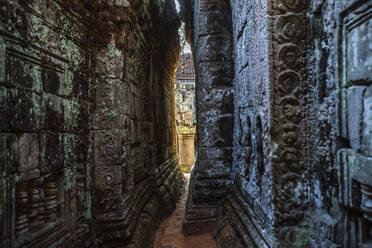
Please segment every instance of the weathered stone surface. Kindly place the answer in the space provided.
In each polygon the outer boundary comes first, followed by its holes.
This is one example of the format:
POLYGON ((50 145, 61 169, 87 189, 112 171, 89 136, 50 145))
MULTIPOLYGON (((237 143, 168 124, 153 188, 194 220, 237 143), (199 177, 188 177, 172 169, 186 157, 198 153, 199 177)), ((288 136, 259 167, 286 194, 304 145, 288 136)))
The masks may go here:
MULTIPOLYGON (((190 41, 195 61, 196 82, 197 156, 192 176, 184 224, 185 233, 210 231, 217 228, 216 237, 221 246, 243 247, 371 247, 372 197, 371 56, 371 0, 326 1, 276 0, 196 0, 181 2, 181 16, 186 22, 186 39, 190 41)), ((175 109, 174 82, 180 48, 177 30, 180 24, 173 1, 78 1, 40 1, 0 0, 0 247, 150 247, 156 226, 173 210, 182 189, 183 180, 178 169, 176 121, 194 125, 193 115, 175 109)), ((194 100, 186 96, 188 105, 194 100)))
POLYGON ((38 134, 26 133, 21 135, 18 138, 18 147, 17 149, 19 153, 18 167, 18 171, 21 172, 26 172, 38 168, 39 164, 40 151, 39 150, 39 143, 38 134))
POLYGON ((41 97, 34 93, 19 89, 8 89, 9 98, 9 102, 10 124, 11 128, 18 131, 38 131, 42 126, 43 121, 42 117, 41 102, 41 97))
POLYGON ((40 159, 41 157, 40 166, 40 170, 42 174, 46 174, 56 172, 62 169, 64 165, 64 156, 63 141, 63 137, 61 133, 48 131, 40 134, 40 153, 41 151, 40 159))
POLYGON ((173 210, 183 184, 177 164, 175 121, 174 76, 180 49, 177 30, 180 24, 173 1, 39 1, 27 2, 2 0, 0 4, 0 143, 1 150, 0 159, 0 247, 103 247, 122 246, 147 247, 151 245, 155 229, 161 220, 173 210))
POLYGON ((189 4, 185 0, 181 5, 195 56, 197 77, 196 88, 199 144, 197 166, 193 176, 192 195, 205 199, 212 206, 211 193, 206 189, 212 185, 217 186, 219 174, 210 169, 221 163, 207 156, 203 145, 216 152, 216 143, 222 136, 217 130, 217 119, 221 113, 221 106, 227 107, 221 94, 229 85, 234 96, 232 107, 224 111, 233 113, 233 125, 226 125, 232 131, 232 153, 231 166, 234 183, 221 197, 225 197, 224 213, 235 231, 228 238, 222 231, 216 239, 226 246, 228 240, 240 240, 245 247, 331 247, 340 246, 357 247, 361 245, 368 246, 371 239, 369 234, 356 236, 370 228, 370 174, 370 136, 370 48, 367 44, 370 39, 370 13, 371 1, 288 1, 284 0, 266 1, 196 1, 189 4), (231 29, 226 27, 222 17, 231 8, 231 29), (233 69, 225 65, 230 59, 234 65, 233 69), (233 58, 227 59, 228 51, 231 47, 233 58), (224 35, 226 31, 232 34, 233 40, 224 35), (366 223, 365 227, 357 226, 358 221, 366 223), (351 207, 364 214, 358 216, 351 207), (196 180, 205 177, 211 181, 196 180), (221 30, 215 30, 218 22, 221 30), (201 173, 204 167, 209 169, 201 173))
POLYGON ((6 131, 9 127, 9 121, 10 123, 9 114, 9 110, 8 93, 8 89, 4 87, 0 87, 0 127, 0 131, 6 131))

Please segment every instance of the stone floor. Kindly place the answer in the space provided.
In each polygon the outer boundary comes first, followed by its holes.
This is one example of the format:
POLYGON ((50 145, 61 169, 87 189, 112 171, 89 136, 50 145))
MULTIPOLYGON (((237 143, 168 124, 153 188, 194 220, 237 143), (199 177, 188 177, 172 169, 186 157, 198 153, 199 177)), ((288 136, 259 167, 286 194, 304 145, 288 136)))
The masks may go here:
POLYGON ((189 180, 190 174, 185 174, 187 181, 186 189, 177 204, 177 208, 170 217, 169 217, 161 224, 156 233, 154 245, 154 248, 217 248, 216 243, 213 237, 212 233, 205 233, 200 235, 190 236, 184 236, 182 231, 182 227, 185 211, 188 192, 189 180))

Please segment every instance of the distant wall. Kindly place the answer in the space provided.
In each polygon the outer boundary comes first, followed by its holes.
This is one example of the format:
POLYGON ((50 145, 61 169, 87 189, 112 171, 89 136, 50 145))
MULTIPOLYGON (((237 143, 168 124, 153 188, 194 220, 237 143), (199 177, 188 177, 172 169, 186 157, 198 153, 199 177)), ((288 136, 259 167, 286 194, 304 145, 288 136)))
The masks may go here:
POLYGON ((195 160, 195 135, 193 134, 188 134, 182 135, 182 134, 178 136, 179 138, 179 150, 180 162, 181 166, 186 166, 190 168, 194 164, 195 160))

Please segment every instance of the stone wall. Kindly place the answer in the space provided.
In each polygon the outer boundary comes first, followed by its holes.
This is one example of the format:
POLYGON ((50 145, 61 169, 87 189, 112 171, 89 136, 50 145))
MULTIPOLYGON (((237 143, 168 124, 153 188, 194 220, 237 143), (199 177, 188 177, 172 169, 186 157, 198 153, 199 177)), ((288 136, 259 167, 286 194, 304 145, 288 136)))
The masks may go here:
POLYGON ((301 224, 306 231, 308 238, 307 242, 313 245, 318 244, 323 247, 331 247, 336 244, 345 247, 369 247, 372 241, 371 204, 370 192, 372 184, 371 155, 370 151, 371 143, 370 129, 372 124, 370 117, 370 96, 372 64, 370 59, 372 55, 371 43, 372 11, 371 13, 372 1, 314 1, 310 2, 311 36, 309 43, 310 50, 308 63, 310 79, 309 87, 308 120, 308 140, 309 162, 306 172, 306 182, 309 187, 309 205, 305 212, 304 220, 301 224))
MULTIPOLYGON (((232 175, 231 170, 232 162, 233 130, 234 126, 233 115, 233 72, 231 22, 231 15, 229 5, 226 1, 210 1, 198 0, 193 2, 194 8, 185 11, 193 11, 194 21, 192 46, 193 50, 196 74, 196 108, 197 130, 197 155, 190 186, 190 194, 184 224, 184 233, 191 234, 197 232, 210 230, 216 224, 226 193, 227 186, 232 183, 232 175)), ((184 1, 183 8, 187 5, 184 1)), ((192 26, 188 22, 187 27, 192 26)))
POLYGON ((271 57, 269 53, 270 33, 268 29, 270 23, 267 15, 270 8, 268 1, 231 1, 232 7, 232 14, 234 45, 234 56, 235 62, 234 77, 234 142, 233 167, 235 175, 235 184, 231 189, 225 204, 226 218, 232 221, 243 239, 243 243, 248 247, 267 247, 273 245, 273 226, 274 222, 273 205, 273 169, 272 160, 269 155, 272 148, 271 135, 271 124, 273 120, 272 111, 273 88, 270 67, 271 57))
POLYGON ((174 76, 179 54, 178 19, 173 1, 56 1, 25 1, 1 0, 0 5, 0 138, 1 153, 0 182, 0 247, 147 247, 151 244, 154 232, 161 219, 173 210, 183 183, 178 169, 175 122, 174 76))
MULTIPOLYGON (((183 2, 183 15, 193 47, 195 61, 201 61, 215 52, 227 51, 232 45, 220 43, 217 37, 203 33, 204 28, 219 24, 220 30, 225 30, 217 19, 210 19, 210 12, 202 10, 207 6, 224 10, 232 15, 234 78, 234 124, 232 164, 223 166, 227 170, 231 167, 230 175, 235 182, 220 195, 225 200, 223 211, 216 214, 216 219, 220 219, 216 232, 217 239, 221 247, 369 247, 371 242, 371 177, 370 131, 371 125, 370 112, 371 62, 371 12, 372 2, 368 0, 330 1, 315 0, 303 1, 271 0, 200 1, 183 2), (204 53, 199 53, 200 36, 209 38, 204 49, 204 53), (215 44, 222 45, 216 49, 215 44)), ((217 66, 207 67, 208 79, 203 78, 201 63, 197 63, 197 86, 199 94, 197 106, 210 97, 208 86, 228 72, 213 76, 217 66)), ((211 128, 202 128, 208 134, 203 142, 214 142, 219 139, 212 135, 216 124, 211 128)), ((216 204, 212 200, 205 202, 204 208, 213 208, 216 204)), ((193 176, 193 182, 200 182, 197 170, 193 176)), ((217 178, 215 174, 208 172, 209 178, 217 178)), ((194 185, 192 197, 197 196, 194 185)), ((201 107, 197 113, 204 113, 201 107)))

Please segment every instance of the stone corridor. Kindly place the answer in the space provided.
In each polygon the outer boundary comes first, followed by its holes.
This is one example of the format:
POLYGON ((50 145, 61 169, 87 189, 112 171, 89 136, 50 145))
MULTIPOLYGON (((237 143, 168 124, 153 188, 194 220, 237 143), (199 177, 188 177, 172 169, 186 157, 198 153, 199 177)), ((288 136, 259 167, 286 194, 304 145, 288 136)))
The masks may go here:
POLYGON ((217 248, 212 232, 189 236, 185 236, 182 229, 185 212, 188 193, 188 188, 189 184, 190 174, 185 174, 187 181, 185 189, 180 199, 177 203, 176 209, 174 211, 159 227, 155 235, 154 248, 206 248, 217 248))
POLYGON ((217 248, 372 248, 372 0, 26 0, 0 0, 0 248, 149 248, 154 247, 217 248), (186 59, 193 62, 192 75, 183 78, 176 74, 185 42, 191 47, 186 59), (194 161, 189 181, 185 180, 181 168, 188 169, 194 161), (180 146, 188 154, 195 154, 195 158, 179 157, 180 146), (182 81, 187 79, 196 96, 191 96, 182 81), (187 99, 187 109, 177 109, 180 99, 187 99), (185 126, 187 130, 182 140, 176 133, 185 126), (182 96, 175 97, 176 90, 183 90, 182 96), (187 148, 195 137, 195 148, 187 148), (195 117, 189 112, 195 108, 195 117))

